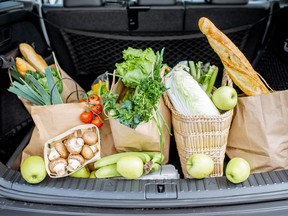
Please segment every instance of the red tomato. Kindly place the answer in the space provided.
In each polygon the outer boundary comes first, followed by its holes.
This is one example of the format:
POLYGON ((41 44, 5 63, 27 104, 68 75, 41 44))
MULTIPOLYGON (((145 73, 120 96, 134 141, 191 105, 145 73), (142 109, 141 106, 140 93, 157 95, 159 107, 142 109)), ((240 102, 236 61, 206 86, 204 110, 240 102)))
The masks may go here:
POLYGON ((96 104, 100 103, 100 97, 96 94, 92 94, 88 95, 88 102, 92 104, 96 104))
POLYGON ((91 105, 90 110, 94 113, 92 114, 98 115, 102 112, 103 108, 101 104, 94 104, 96 105, 91 105))
POLYGON ((91 122, 93 119, 93 113, 90 111, 85 111, 81 113, 80 116, 80 120, 84 123, 91 123, 91 122))
POLYGON ((103 124, 103 123, 100 117, 99 116, 95 116, 95 117, 92 121, 91 123, 95 125, 96 127, 100 128, 103 124))

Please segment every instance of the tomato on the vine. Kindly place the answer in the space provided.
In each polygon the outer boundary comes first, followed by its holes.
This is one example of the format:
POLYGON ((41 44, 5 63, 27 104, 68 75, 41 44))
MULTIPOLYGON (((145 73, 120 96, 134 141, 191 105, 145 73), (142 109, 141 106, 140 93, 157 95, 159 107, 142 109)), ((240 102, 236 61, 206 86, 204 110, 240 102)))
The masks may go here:
POLYGON ((84 123, 91 123, 93 119, 93 115, 92 111, 85 111, 81 113, 80 116, 80 120, 84 123))
POLYGON ((96 104, 100 103, 100 97, 96 94, 92 94, 88 95, 88 102, 91 104, 96 104))
POLYGON ((103 123, 100 117, 99 116, 95 116, 95 117, 92 121, 91 123, 95 125, 96 127, 100 128, 103 124, 103 123))
POLYGON ((94 104, 96 105, 92 105, 91 104, 90 109, 93 113, 93 114, 98 115, 102 112, 103 108, 101 104, 94 104))

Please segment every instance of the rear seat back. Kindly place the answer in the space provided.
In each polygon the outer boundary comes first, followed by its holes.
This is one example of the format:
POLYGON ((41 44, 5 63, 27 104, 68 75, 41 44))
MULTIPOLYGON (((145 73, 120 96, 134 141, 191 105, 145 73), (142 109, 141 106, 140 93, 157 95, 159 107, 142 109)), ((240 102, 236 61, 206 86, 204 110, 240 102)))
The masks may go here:
POLYGON ((77 77, 90 77, 95 78, 100 74, 106 71, 112 72, 116 62, 122 61, 122 51, 128 47, 141 48, 152 47, 155 51, 165 47, 165 63, 171 66, 182 60, 208 61, 213 64, 221 65, 219 58, 210 47, 205 37, 199 31, 197 21, 202 16, 208 17, 227 34, 236 45, 247 55, 248 59, 253 59, 261 44, 259 38, 265 32, 267 19, 269 12, 265 5, 218 5, 185 3, 172 0, 162 1, 157 1, 141 0, 128 2, 113 0, 80 1, 72 0, 64 0, 64 7, 43 6, 43 15, 46 22, 51 45, 62 67, 71 75, 77 77))

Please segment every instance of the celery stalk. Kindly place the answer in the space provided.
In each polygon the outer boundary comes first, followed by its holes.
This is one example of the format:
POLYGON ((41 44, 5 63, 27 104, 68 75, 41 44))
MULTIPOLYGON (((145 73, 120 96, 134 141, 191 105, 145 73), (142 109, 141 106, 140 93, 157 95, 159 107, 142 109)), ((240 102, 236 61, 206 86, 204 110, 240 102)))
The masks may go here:
POLYGON ((197 74, 195 65, 194 61, 189 61, 188 63, 191 73, 192 77, 195 79, 197 79, 197 75, 195 74, 197 74))
POLYGON ((207 86, 206 93, 208 95, 210 95, 214 86, 218 73, 218 67, 214 66, 214 68, 212 65, 211 69, 212 67, 213 69, 213 72, 209 81, 208 88, 207 86))

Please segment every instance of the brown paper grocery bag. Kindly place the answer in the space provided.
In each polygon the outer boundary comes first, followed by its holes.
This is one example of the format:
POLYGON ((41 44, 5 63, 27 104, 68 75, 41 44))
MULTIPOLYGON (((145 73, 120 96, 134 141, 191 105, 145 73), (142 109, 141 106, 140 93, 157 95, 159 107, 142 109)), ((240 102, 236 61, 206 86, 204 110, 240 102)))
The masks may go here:
POLYGON ((247 160, 251 167, 251 171, 255 173, 260 172, 265 172, 275 170, 288 169, 288 90, 286 91, 278 91, 263 95, 255 96, 239 97, 232 123, 231 125, 226 152, 229 158, 237 157, 241 157, 247 160))
MULTIPOLYGON (((62 104, 42 106, 31 106, 31 115, 35 125, 30 141, 27 146, 22 152, 22 161, 27 157, 31 155, 36 155, 43 156, 44 146, 46 141, 55 137, 76 126, 83 124, 79 117, 80 113, 85 109, 85 105, 78 103, 65 103, 67 104, 62 104)), ((116 152, 110 127, 109 121, 105 121, 103 125, 100 129, 101 149, 101 157, 112 154, 116 153, 116 152)))
MULTIPOLYGON (((156 126, 153 120, 139 124, 135 129, 128 127, 120 123, 116 120, 109 116, 109 120, 113 138, 115 147, 118 152, 122 152, 137 151, 160 151, 160 137, 156 126)), ((171 118, 171 114, 169 109, 165 104, 162 97, 159 103, 160 111, 162 115, 166 122, 169 129, 167 129, 163 121, 161 120, 162 129, 163 137, 163 147, 162 151, 164 155, 164 162, 162 163, 167 163, 169 159, 170 141, 171 118)), ((120 78, 110 91, 121 96, 125 88, 120 78)))
POLYGON ((29 142, 25 149, 22 152, 22 161, 28 156, 32 155, 36 155, 43 156, 44 146, 45 142, 50 139, 68 130, 73 127, 80 125, 82 123, 79 117, 80 113, 84 111, 84 105, 80 103, 65 103, 67 104, 62 104, 42 106, 30 106, 31 114, 32 118, 35 124, 35 127, 29 142))

